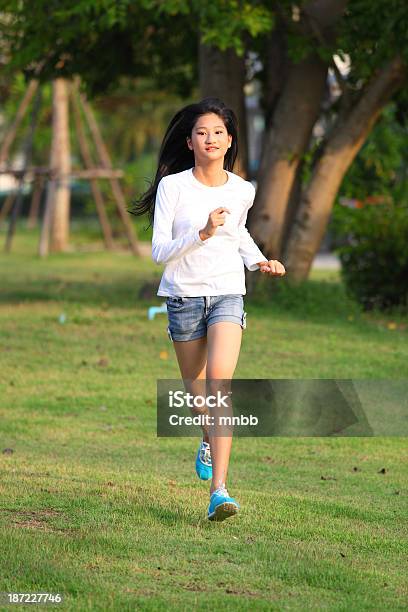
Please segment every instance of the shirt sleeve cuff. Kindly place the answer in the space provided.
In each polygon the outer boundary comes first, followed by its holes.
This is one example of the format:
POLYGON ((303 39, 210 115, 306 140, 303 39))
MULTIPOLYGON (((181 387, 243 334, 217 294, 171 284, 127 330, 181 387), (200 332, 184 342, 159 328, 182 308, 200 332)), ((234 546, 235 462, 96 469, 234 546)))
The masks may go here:
POLYGON ((258 264, 262 261, 268 261, 266 257, 261 257, 257 256, 259 257, 246 258, 244 263, 249 271, 254 271, 259 270, 259 268, 258 264))
POLYGON ((259 269, 259 267, 256 263, 248 264, 247 262, 246 266, 249 271, 255 271, 259 269))
POLYGON ((200 233, 199 235, 200 230, 198 229, 199 230, 195 230, 195 242, 201 246, 206 244, 206 241, 203 241, 200 237, 200 233))

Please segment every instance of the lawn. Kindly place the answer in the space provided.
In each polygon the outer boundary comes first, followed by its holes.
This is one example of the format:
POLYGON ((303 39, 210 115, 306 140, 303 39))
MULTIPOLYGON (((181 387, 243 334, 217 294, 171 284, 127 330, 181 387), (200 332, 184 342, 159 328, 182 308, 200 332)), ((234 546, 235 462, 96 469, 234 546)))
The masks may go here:
MULTIPOLYGON (((62 593, 64 610, 383 610, 404 610, 408 607, 407 559, 408 458, 406 436, 308 438, 304 437, 236 438, 233 443, 228 486, 243 508, 237 517, 219 524, 206 521, 209 485, 195 478, 194 461, 199 438, 156 438, 156 379, 179 377, 178 366, 166 330, 165 314, 147 321, 147 306, 161 303, 149 284, 159 281, 161 269, 148 259, 138 259, 128 254, 85 250, 85 240, 79 233, 75 238, 78 250, 40 260, 36 255, 35 236, 22 230, 17 237, 12 254, 0 254, 0 351, 1 477, 0 484, 1 558, 0 591, 62 593)), ((248 319, 235 378, 299 378, 408 379, 407 319, 400 315, 363 314, 346 296, 337 272, 316 271, 307 285, 298 290, 283 290, 272 298, 265 285, 246 304, 248 319)))

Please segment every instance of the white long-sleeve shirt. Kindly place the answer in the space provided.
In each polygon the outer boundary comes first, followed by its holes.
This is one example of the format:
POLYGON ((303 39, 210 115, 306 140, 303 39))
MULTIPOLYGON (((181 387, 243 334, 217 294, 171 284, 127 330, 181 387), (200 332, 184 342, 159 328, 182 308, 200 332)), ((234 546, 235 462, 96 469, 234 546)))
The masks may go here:
POLYGON ((180 172, 163 177, 159 182, 156 196, 154 216, 152 246, 152 259, 159 264, 166 264, 157 295, 191 297, 230 294, 246 294, 244 265, 251 271, 260 269, 256 264, 267 259, 256 245, 245 226, 248 211, 254 201, 255 189, 252 183, 227 170, 228 181, 221 186, 209 187, 197 180, 191 168, 180 172), (208 219, 209 213, 220 206, 224 206, 231 212, 226 214, 224 226, 218 226, 214 235, 203 242, 198 232, 205 227, 208 219))

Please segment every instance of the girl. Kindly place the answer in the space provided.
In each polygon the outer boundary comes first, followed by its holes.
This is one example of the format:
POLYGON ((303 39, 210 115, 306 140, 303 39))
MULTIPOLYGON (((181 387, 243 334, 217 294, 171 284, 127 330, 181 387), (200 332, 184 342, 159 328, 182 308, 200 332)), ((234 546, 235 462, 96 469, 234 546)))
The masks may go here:
MULTIPOLYGON (((274 276, 285 275, 284 266, 277 260, 268 261, 253 240, 245 226, 248 210, 253 204, 255 193, 253 185, 232 172, 237 155, 237 122, 234 112, 217 98, 205 98, 201 102, 185 106, 171 119, 161 146, 155 180, 133 210, 134 214, 148 213, 153 226, 152 256, 156 264, 166 264, 157 295, 166 297, 168 316, 168 335, 173 344, 186 391, 201 396, 214 391, 218 380, 228 381, 232 379, 239 355, 242 332, 246 325, 243 297, 246 293, 244 267, 274 276)), ((226 482, 232 440, 231 436, 215 435, 203 425, 203 437, 196 456, 196 471, 199 478, 206 480, 211 478, 210 499, 207 515, 210 520, 220 521, 237 513, 241 506, 227 493, 226 482)))

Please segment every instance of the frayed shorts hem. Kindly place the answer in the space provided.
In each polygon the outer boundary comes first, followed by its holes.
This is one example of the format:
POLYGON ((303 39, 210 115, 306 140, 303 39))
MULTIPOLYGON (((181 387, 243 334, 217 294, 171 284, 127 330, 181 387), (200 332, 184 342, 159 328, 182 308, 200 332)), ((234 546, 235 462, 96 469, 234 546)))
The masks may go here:
MULTIPOLYGON (((192 333, 181 334, 179 333, 172 333, 169 326, 167 327, 167 331, 170 341, 187 341, 199 339, 207 336, 207 329, 205 328, 196 331, 192 333)), ((216 323, 223 322, 232 322, 240 325, 242 329, 246 329, 246 312, 244 312, 242 320, 238 317, 231 316, 227 317, 223 316, 217 317, 213 317, 209 323, 208 322, 207 328, 216 323)))

